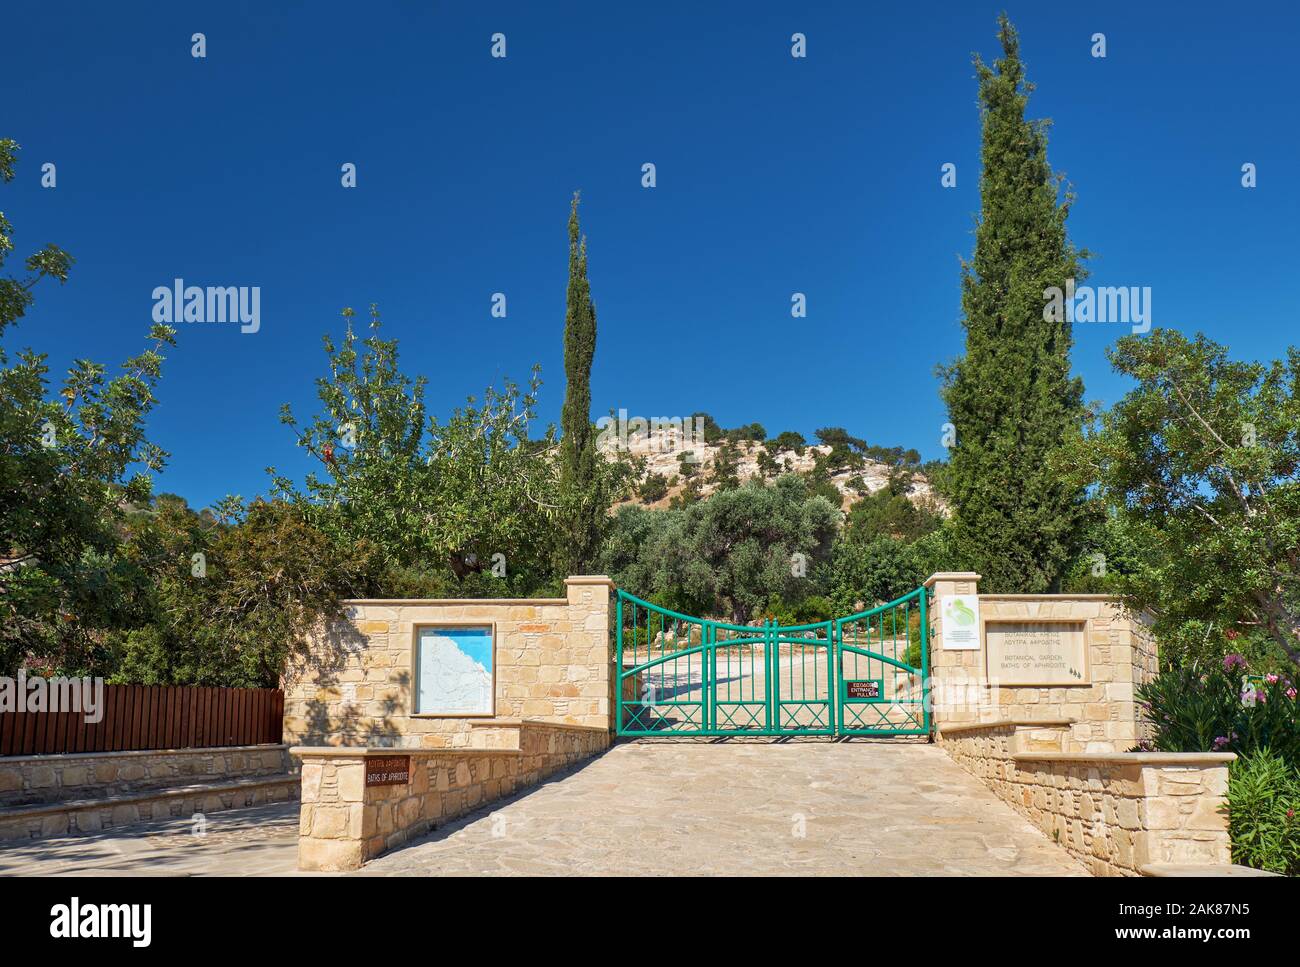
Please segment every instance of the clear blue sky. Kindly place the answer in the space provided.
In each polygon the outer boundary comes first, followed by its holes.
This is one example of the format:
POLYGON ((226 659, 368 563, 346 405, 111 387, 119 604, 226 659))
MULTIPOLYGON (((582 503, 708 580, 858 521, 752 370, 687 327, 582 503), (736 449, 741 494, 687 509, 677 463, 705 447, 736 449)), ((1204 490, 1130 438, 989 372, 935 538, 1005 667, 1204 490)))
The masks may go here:
MULTIPOLYGON (((11 4, 3 14, 0 134, 23 145, 18 180, 0 190, 0 205, 17 227, 15 258, 54 241, 78 259, 68 285, 40 288, 35 309, 5 340, 47 351, 57 373, 76 355, 116 365, 143 345, 155 287, 182 276, 189 284, 262 286, 262 331, 181 324, 149 433, 173 456, 156 485, 202 506, 228 493, 265 493, 268 464, 298 476, 306 466, 276 414, 286 400, 305 416, 324 362, 320 335, 341 330, 340 308, 378 303, 408 372, 428 375, 432 409, 442 414, 488 384, 543 365, 543 422, 557 420, 563 393, 562 339, 568 197, 580 187, 600 333, 593 377, 593 417, 619 407, 646 417, 709 410, 723 426, 759 421, 771 432, 839 424, 869 441, 940 456, 942 409, 933 367, 961 351, 958 256, 970 254, 978 194, 979 121, 970 52, 996 56, 995 15, 1005 6, 1018 26, 1034 94, 1030 113, 1055 120, 1049 158, 1078 190, 1071 236, 1096 253, 1092 282, 1153 287, 1154 324, 1208 332, 1243 357, 1272 358, 1299 340, 1295 226, 1300 222, 1299 9, 1296 4, 1120 3, 1075 4, 950 2, 918 5, 701 3, 609 4, 387 2, 11 4), (808 294, 808 319, 789 317, 793 291, 808 294), (40 165, 57 163, 58 188, 40 188, 40 165), (1259 188, 1240 188, 1242 163, 1258 165, 1259 188), (808 35, 808 58, 789 56, 792 32, 808 35), (340 164, 358 165, 358 188, 340 187, 340 164), (507 59, 489 57, 490 35, 507 34, 507 59), (508 318, 490 317, 490 295, 507 293, 508 318), (942 163, 958 165, 958 188, 940 188, 942 163), (640 187, 642 163, 658 165, 658 188, 640 187), (1107 34, 1107 59, 1089 56, 1094 31, 1107 34), (207 34, 208 58, 190 57, 193 32, 207 34)), ((1075 365, 1092 399, 1113 402, 1125 389, 1102 355, 1123 328, 1076 325, 1075 365)))

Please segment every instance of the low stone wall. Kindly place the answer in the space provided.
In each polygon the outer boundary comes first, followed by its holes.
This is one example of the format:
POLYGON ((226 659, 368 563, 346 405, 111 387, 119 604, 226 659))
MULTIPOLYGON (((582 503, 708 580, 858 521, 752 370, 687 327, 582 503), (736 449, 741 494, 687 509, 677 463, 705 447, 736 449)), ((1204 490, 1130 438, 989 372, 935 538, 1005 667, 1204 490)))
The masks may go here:
POLYGON ((1068 751, 1074 723, 1068 719, 949 724, 939 738, 949 755, 1099 876, 1137 876, 1149 865, 1228 867, 1232 863, 1225 802, 1231 753, 1083 753, 1068 751))
POLYGON ((512 794, 568 766, 595 755, 609 746, 609 728, 529 721, 487 720, 471 724, 471 747, 441 750, 394 748, 295 747, 291 753, 302 758, 302 800, 299 833, 299 869, 338 871, 358 869, 363 863, 479 806, 512 794), (410 782, 399 785, 366 786, 366 759, 410 755, 410 782))
POLYGON ((298 776, 277 775, 189 786, 149 790, 108 799, 79 800, 0 809, 0 842, 84 835, 146 822, 170 819, 191 819, 222 811, 298 800, 298 776))
POLYGON ((185 749, 0 757, 0 807, 54 803, 67 800, 103 799, 174 786, 290 773, 293 765, 286 744, 185 749))
POLYGON ((160 750, 8 757, 0 760, 0 842, 93 833, 145 821, 175 818, 298 799, 298 779, 286 745, 259 745, 194 749, 160 750))
POLYGON ((415 649, 420 628, 455 624, 492 627, 494 634, 494 712, 485 718, 527 719, 610 729, 613 725, 614 691, 613 658, 610 646, 610 578, 602 576, 577 576, 566 579, 566 597, 553 599, 363 600, 345 602, 350 619, 310 638, 305 649, 292 655, 283 682, 285 694, 284 741, 292 745, 415 748, 470 748, 473 716, 428 715, 415 712, 415 649))

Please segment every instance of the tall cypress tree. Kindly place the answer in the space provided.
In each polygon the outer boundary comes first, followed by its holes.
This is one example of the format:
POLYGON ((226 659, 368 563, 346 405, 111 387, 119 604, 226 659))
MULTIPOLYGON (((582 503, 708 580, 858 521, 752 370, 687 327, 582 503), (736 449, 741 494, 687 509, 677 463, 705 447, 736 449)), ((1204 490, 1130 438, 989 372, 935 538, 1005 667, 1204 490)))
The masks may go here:
POLYGON ((561 415, 562 436, 560 449, 562 545, 559 550, 560 567, 567 574, 583 573, 595 559, 599 546, 603 508, 600 493, 598 455, 590 416, 591 402, 590 377, 596 342, 596 317, 587 276, 586 238, 580 235, 578 214, 579 194, 574 192, 569 223, 569 268, 564 339, 565 349, 566 392, 561 415))
POLYGON ((1003 55, 991 70, 975 55, 982 118, 981 212, 973 261, 963 264, 962 301, 966 355, 942 370, 944 399, 957 434, 944 484, 954 508, 954 548, 960 561, 982 573, 982 591, 1039 593, 1053 589, 1076 550, 1084 514, 1083 492, 1063 482, 1050 465, 1051 458, 1079 428, 1084 416, 1082 381, 1070 375, 1071 324, 1063 319, 1045 318, 1045 290, 1081 276, 1086 251, 1074 249, 1065 230, 1072 195, 1050 167, 1046 156, 1048 120, 1025 120, 1025 106, 1033 86, 1025 79, 1016 30, 1004 14, 998 22, 1003 55))

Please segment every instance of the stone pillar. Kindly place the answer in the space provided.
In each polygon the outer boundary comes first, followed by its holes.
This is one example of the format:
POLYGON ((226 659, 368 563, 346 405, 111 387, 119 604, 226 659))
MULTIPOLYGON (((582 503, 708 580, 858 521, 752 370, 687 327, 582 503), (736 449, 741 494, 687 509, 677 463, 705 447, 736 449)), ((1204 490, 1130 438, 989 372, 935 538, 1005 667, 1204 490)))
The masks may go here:
POLYGON ((969 722, 981 720, 980 710, 987 704, 987 684, 983 680, 984 661, 982 640, 979 650, 949 650, 944 648, 941 616, 945 598, 959 594, 977 594, 980 575, 973 572, 937 572, 926 579, 925 586, 933 590, 933 600, 928 609, 930 632, 930 665, 932 716, 936 731, 941 734, 944 722, 969 722))
POLYGON ((936 572, 926 579, 925 586, 932 589, 936 599, 955 594, 973 594, 978 593, 978 583, 980 575, 974 572, 936 572))
MULTIPOLYGON (((358 869, 368 857, 365 850, 365 799, 365 757, 369 749, 332 750, 328 758, 303 756, 298 855, 298 869, 321 871, 342 871, 358 869)), ((301 757, 306 750, 297 747, 290 752, 301 757)))
POLYGON ((614 590, 613 581, 606 575, 569 576, 565 582, 570 614, 570 654, 576 663, 586 665, 590 676, 580 687, 581 712, 577 721, 587 725, 602 725, 610 730, 614 728, 615 709, 614 690, 616 679, 614 667, 614 651, 611 639, 611 595, 614 590))

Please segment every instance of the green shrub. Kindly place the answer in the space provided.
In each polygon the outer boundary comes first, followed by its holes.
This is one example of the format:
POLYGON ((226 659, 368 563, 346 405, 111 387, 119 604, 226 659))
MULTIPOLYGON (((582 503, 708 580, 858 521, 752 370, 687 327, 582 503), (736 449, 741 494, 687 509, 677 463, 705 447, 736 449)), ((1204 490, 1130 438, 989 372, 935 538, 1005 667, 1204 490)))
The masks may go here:
POLYGON ((908 645, 905 659, 906 663, 914 668, 920 668, 923 674, 928 670, 921 668, 923 659, 921 633, 921 619, 919 610, 914 610, 910 612, 908 623, 908 645))
POLYGON ((1228 794, 1229 825, 1234 863, 1291 876, 1300 874, 1300 771, 1267 748, 1239 759, 1231 766, 1228 794))
POLYGON ((1295 688, 1289 678, 1273 673, 1253 681, 1253 695, 1243 688, 1248 669, 1246 659, 1233 653, 1219 662, 1170 668, 1135 690, 1144 716, 1153 728, 1152 746, 1156 751, 1173 752, 1232 751, 1248 755, 1268 748, 1294 767, 1300 765, 1300 710, 1297 705, 1295 688))
POLYGON ((650 473, 636 488, 637 495, 643 502, 653 503, 664 499, 668 494, 669 485, 666 477, 662 474, 650 473))
POLYGON ((782 626, 794 626, 824 622, 836 616, 830 600, 818 595, 811 595, 791 601, 778 594, 771 596, 766 607, 758 616, 765 620, 771 620, 782 626))

